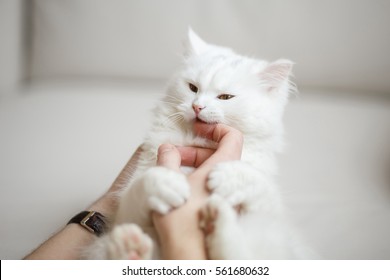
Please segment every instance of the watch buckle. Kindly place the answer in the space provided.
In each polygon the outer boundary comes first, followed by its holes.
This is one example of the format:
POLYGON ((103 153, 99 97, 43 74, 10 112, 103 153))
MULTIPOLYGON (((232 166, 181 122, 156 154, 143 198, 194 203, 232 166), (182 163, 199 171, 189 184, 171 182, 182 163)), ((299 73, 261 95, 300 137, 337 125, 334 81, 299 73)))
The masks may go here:
POLYGON ((95 230, 86 224, 88 220, 94 216, 96 212, 94 211, 90 211, 82 220, 80 223, 81 225, 89 231, 93 233, 95 232, 95 230))

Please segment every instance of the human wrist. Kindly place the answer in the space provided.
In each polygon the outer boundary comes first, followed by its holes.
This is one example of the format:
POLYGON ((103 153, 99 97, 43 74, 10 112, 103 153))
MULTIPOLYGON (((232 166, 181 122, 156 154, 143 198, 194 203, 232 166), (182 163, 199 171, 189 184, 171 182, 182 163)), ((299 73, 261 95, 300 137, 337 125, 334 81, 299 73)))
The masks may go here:
POLYGON ((118 207, 118 198, 114 195, 112 193, 108 192, 101 197, 89 206, 86 210, 91 211, 95 211, 100 213, 105 216, 108 220, 112 220, 114 217, 118 207))

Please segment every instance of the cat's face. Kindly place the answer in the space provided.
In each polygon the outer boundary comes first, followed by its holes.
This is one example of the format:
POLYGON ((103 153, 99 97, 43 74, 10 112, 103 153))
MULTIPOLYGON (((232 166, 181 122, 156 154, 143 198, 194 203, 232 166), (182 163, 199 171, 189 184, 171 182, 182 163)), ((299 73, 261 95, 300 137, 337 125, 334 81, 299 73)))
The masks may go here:
POLYGON ((196 119, 209 123, 222 123, 230 125, 236 124, 245 116, 250 114, 251 104, 261 97, 257 95, 257 81, 256 76, 249 73, 251 66, 246 63, 240 57, 233 55, 222 55, 206 54, 193 57, 187 60, 185 69, 181 73, 177 81, 178 91, 177 97, 181 99, 182 103, 178 108, 183 114, 185 120, 190 121, 196 119))
POLYGON ((227 49, 207 44, 191 31, 190 31, 184 68, 175 79, 174 89, 169 91, 168 96, 170 102, 174 103, 177 112, 185 122, 191 122, 197 119, 209 123, 223 123, 237 128, 243 131, 250 129, 256 129, 256 124, 265 122, 276 117, 275 114, 281 114, 281 107, 284 107, 288 92, 288 84, 288 76, 290 72, 291 65, 290 61, 282 61, 273 64, 240 56, 227 49))

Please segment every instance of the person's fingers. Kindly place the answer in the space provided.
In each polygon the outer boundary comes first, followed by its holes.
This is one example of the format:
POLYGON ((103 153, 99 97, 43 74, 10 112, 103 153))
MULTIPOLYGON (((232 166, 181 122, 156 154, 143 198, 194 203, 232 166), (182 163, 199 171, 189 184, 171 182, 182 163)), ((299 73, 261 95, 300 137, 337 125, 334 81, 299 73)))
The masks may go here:
POLYGON ((230 160, 239 160, 241 157, 243 137, 241 132, 229 126, 221 124, 208 124, 200 122, 196 122, 194 125, 194 132, 198 135, 209 139, 219 144, 217 150, 207 148, 193 147, 176 147, 170 144, 164 144, 159 147, 157 165, 166 167, 175 170, 180 171, 180 165, 198 167, 205 172, 207 172, 217 163, 230 160))
POLYGON ((211 125, 206 123, 196 122, 194 125, 194 131, 199 135, 214 141, 218 143, 218 147, 214 154, 204 161, 204 163, 200 166, 203 168, 209 169, 217 163, 224 161, 233 160, 239 160, 241 157, 243 141, 243 136, 241 132, 233 128, 226 125, 220 124, 215 124, 211 125))
POLYGON ((181 158, 180 154, 178 150, 174 145, 168 144, 163 144, 159 146, 157 158, 157 163, 156 161, 157 166, 162 166, 176 171, 180 171, 181 159, 181 158))
POLYGON ((181 164, 185 166, 189 166, 197 168, 198 167, 216 151, 214 149, 195 147, 177 147, 178 151, 180 152, 181 160, 181 164))

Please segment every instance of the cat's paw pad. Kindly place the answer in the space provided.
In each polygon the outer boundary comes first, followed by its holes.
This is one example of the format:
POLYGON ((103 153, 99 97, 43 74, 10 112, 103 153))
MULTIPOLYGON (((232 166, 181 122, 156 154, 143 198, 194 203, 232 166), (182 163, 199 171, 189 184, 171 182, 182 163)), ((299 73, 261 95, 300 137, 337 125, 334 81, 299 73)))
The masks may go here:
POLYGON ((213 233, 215 228, 215 221, 217 220, 218 216, 218 207, 212 203, 209 202, 201 209, 200 214, 200 227, 205 234, 205 235, 209 235, 213 233))
POLYGON ((180 206, 186 202, 190 194, 190 187, 184 174, 162 167, 152 167, 145 175, 143 181, 145 189, 148 195, 148 199, 147 202, 150 209, 161 214, 167 214, 172 209, 180 206))
POLYGON ((153 244, 151 238, 142 231, 137 225, 133 224, 123 224, 115 227, 111 233, 106 237, 107 239, 107 255, 108 259, 119 260, 117 259, 126 260, 131 260, 150 259, 152 254, 152 248, 153 244))

